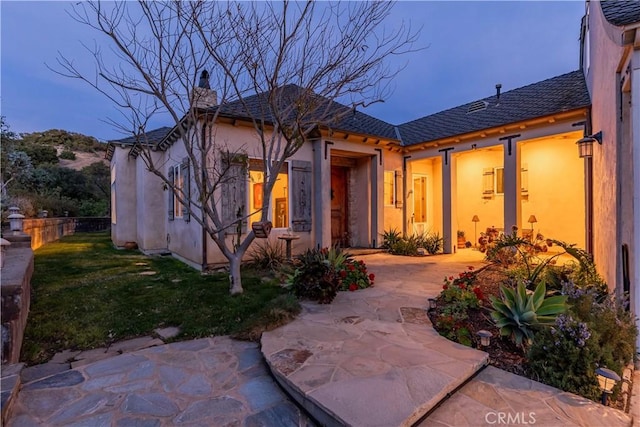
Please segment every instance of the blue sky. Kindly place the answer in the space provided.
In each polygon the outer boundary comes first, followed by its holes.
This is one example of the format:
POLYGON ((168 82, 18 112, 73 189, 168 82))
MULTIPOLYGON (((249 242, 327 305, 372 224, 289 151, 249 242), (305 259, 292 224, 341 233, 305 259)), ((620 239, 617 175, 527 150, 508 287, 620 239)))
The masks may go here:
MULTIPOLYGON (((494 94, 496 83, 501 83, 503 92, 577 69, 579 65, 579 31, 585 3, 578 1, 544 2, 535 1, 499 2, 412 2, 404 1, 397 4, 388 25, 391 29, 403 20, 410 21, 413 27, 422 27, 419 44, 428 48, 398 59, 407 65, 391 84, 393 91, 385 102, 366 108, 365 112, 395 125, 494 94)), ((122 135, 102 120, 106 117, 117 118, 119 114, 107 99, 82 82, 63 77, 50 71, 45 64, 54 65, 59 52, 81 64, 89 60, 79 42, 93 43, 95 36, 89 29, 73 21, 66 13, 72 3, 58 2, 0 1, 0 38, 1 42, 0 73, 0 111, 15 132, 32 132, 56 128, 89 134, 102 140, 117 139, 122 135)), ((159 127, 171 123, 155 123, 159 127)))

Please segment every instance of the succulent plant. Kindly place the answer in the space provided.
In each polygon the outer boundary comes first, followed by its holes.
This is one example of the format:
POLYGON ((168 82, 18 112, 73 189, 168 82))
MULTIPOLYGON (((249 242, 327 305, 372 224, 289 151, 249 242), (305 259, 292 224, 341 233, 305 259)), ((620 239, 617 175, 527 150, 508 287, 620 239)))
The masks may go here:
POLYGON ((523 347, 525 343, 530 344, 533 340, 535 329, 542 325, 553 324, 557 316, 567 311, 567 296, 563 295, 546 298, 546 285, 540 282, 532 294, 528 294, 524 283, 520 282, 515 289, 501 287, 501 298, 492 297, 491 301, 494 309, 491 315, 502 336, 510 336, 516 345, 523 347))

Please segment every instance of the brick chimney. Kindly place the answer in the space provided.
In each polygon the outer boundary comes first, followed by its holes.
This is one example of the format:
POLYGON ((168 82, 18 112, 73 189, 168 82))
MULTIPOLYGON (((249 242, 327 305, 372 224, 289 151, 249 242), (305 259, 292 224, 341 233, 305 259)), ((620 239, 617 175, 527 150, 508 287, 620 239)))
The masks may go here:
POLYGON ((209 74, 207 70, 202 70, 199 81, 198 86, 193 89, 192 95, 191 106, 198 108, 208 108, 217 105, 217 95, 216 91, 212 90, 209 83, 209 74))

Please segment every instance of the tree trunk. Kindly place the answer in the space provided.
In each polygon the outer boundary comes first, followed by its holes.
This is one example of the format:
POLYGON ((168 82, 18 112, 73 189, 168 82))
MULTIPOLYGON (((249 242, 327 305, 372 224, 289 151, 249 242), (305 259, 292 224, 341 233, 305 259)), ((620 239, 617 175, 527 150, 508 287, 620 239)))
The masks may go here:
POLYGON ((241 266, 242 254, 236 253, 235 255, 229 258, 230 264, 229 278, 230 284, 230 294, 234 295, 243 293, 243 289, 242 285, 240 268, 241 266))

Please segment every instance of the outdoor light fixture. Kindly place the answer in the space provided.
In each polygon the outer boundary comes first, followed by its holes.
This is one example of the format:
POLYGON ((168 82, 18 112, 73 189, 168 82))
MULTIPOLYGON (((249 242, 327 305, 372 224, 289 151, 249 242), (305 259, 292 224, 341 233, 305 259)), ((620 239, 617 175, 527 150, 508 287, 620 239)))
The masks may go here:
POLYGON ((589 136, 585 136, 576 142, 578 146, 579 152, 579 158, 591 158, 593 155, 593 143, 597 141, 599 145, 602 145, 602 131, 597 133, 589 136))
POLYGON ((477 332, 477 334, 480 339, 480 346, 482 347, 486 347, 490 345, 490 341, 492 336, 491 332, 490 332, 486 330, 481 330, 477 332))
POLYGON ((7 218, 9 219, 10 225, 10 230, 14 232, 19 232, 23 230, 23 221, 25 216, 19 213, 19 208, 15 207, 11 207, 8 209, 10 213, 7 218))
POLYGON ((436 308, 436 299, 434 298, 429 298, 428 301, 429 306, 429 310, 432 310, 436 308))
POLYGON ((472 219, 472 222, 474 222, 474 248, 476 247, 477 243, 477 223, 480 221, 478 216, 476 215, 474 215, 472 219))
POLYGON ((533 229, 534 225, 533 224, 538 222, 536 216, 531 214, 528 220, 528 221, 531 225, 531 229, 533 233, 533 229))
POLYGON ((612 370, 607 368, 601 367, 595 370, 596 375, 602 392, 602 396, 601 397, 603 406, 608 404, 608 396, 612 394, 612 390, 616 383, 621 380, 618 374, 612 370))

